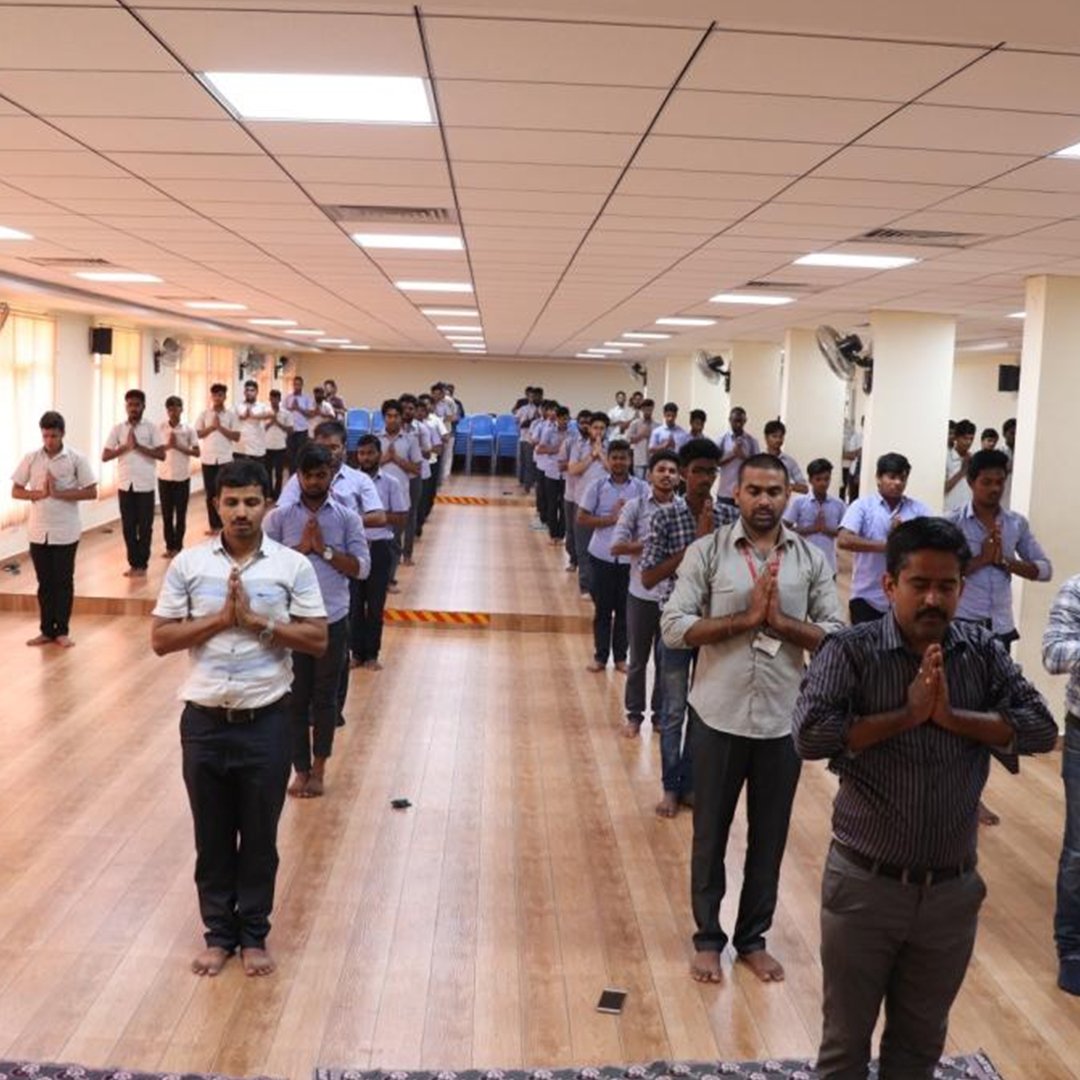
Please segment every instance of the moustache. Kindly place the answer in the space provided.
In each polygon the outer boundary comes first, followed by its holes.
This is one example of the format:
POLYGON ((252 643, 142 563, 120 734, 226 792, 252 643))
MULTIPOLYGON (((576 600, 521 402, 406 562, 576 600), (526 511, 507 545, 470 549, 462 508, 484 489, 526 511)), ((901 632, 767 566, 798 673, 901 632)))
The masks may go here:
POLYGON ((916 614, 916 619, 933 618, 944 620, 948 619, 948 614, 939 609, 933 608, 927 608, 920 611, 916 614))

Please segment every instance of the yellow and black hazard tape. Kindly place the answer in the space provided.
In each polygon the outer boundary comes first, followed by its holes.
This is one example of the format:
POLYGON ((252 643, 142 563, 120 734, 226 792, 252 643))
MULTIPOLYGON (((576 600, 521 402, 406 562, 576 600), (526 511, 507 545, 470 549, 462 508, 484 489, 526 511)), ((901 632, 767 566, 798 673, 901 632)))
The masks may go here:
POLYGON ((384 611, 384 623, 396 624, 490 628, 493 619, 490 613, 387 608, 384 611))
POLYGON ((437 495, 434 501, 438 504, 455 505, 480 506, 492 505, 492 499, 481 497, 450 495, 437 495))

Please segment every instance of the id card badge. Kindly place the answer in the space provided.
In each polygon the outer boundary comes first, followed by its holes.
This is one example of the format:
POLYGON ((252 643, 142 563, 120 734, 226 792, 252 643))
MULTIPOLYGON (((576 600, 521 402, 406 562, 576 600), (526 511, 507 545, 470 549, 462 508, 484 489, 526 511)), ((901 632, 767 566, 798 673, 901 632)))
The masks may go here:
POLYGON ((772 658, 776 657, 780 651, 782 646, 782 641, 778 638, 772 636, 759 631, 754 637, 751 644, 752 649, 756 650, 772 658))

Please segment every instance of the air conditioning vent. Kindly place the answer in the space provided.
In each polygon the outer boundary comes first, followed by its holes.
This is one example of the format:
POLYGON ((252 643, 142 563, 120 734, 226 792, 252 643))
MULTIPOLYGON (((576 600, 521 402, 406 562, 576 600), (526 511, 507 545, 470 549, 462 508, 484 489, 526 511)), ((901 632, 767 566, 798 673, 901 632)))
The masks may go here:
POLYGON ((107 260, 98 258, 50 257, 27 257, 22 260, 43 267, 53 267, 65 269, 72 268, 107 268, 114 265, 107 260))
POLYGON ((961 248, 968 246, 985 238, 983 234, 977 234, 954 231, 886 228, 873 229, 866 233, 853 238, 853 242, 872 242, 878 244, 891 244, 954 247, 961 248))
POLYGON ((344 224, 366 223, 411 225, 436 225, 455 224, 459 221, 455 210, 447 208, 404 207, 394 206, 330 205, 325 205, 321 208, 335 221, 344 224))
POLYGON ((763 289, 773 289, 785 291, 789 291, 813 288, 806 283, 802 283, 771 280, 753 280, 745 283, 744 288, 763 289))

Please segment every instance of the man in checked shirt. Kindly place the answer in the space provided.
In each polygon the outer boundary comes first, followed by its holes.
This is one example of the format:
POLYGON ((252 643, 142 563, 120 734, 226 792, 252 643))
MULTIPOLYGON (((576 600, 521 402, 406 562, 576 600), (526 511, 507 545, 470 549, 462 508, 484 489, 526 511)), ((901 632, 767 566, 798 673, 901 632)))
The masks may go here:
POLYGON ((1018 755, 1052 750, 1058 729, 1042 696, 1024 677, 990 629, 954 619, 971 551, 958 527, 939 518, 919 517, 897 526, 887 540, 884 588, 891 609, 879 620, 853 626, 828 637, 813 658, 796 705, 793 726, 796 749, 805 760, 827 758, 840 779, 822 888, 821 947, 824 987, 824 1029, 817 1067, 823 1080, 866 1078, 875 1021, 884 1000, 885 1024, 880 1046, 881 1076, 918 1080, 932 1078, 946 1040, 949 1011, 962 983, 974 946, 978 912, 987 890, 976 868, 979 797, 988 775, 991 753, 1015 773, 1018 755))

